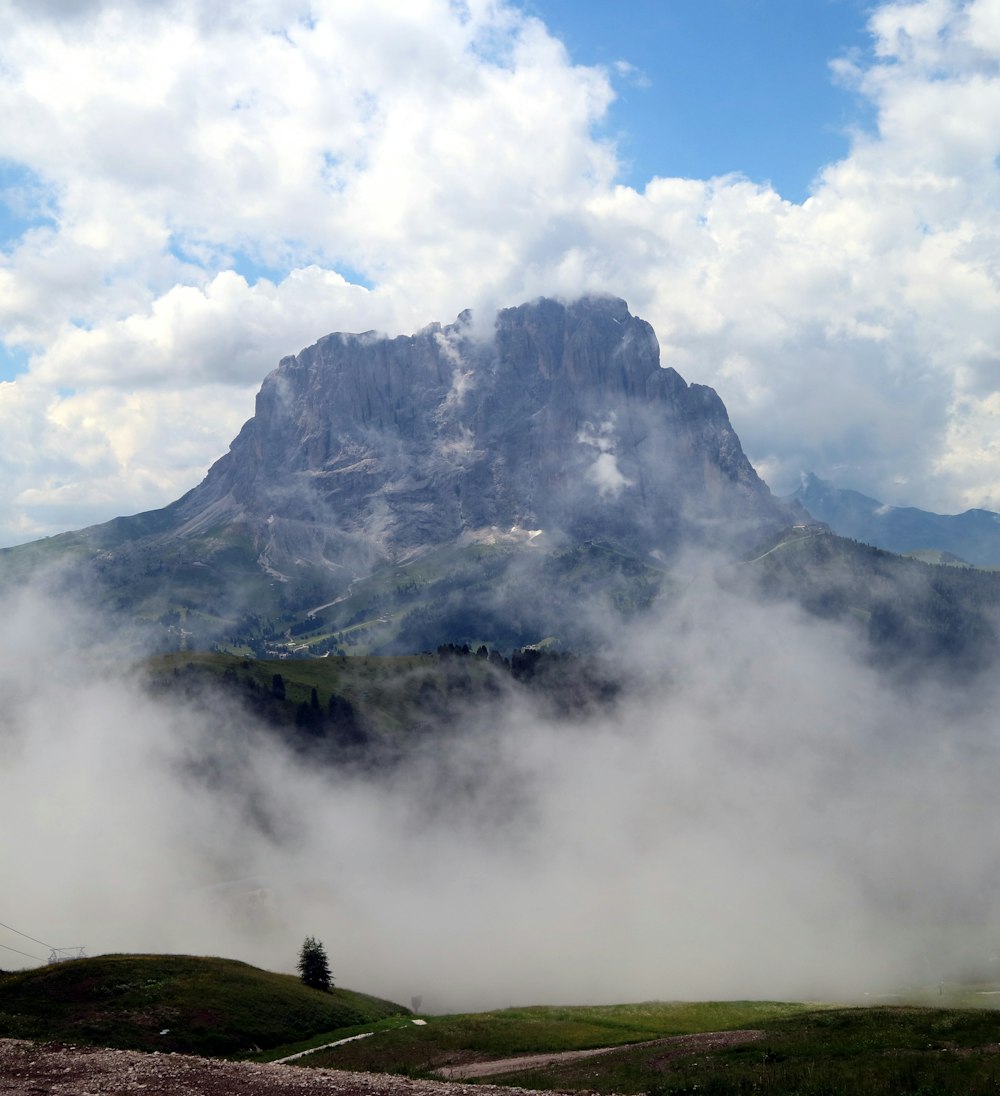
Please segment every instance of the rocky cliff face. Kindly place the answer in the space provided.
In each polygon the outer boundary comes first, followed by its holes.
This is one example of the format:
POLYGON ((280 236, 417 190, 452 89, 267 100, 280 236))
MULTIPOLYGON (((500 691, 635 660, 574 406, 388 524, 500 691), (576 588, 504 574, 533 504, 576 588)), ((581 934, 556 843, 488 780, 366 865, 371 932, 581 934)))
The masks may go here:
POLYGON ((787 522, 787 511, 772 498, 743 453, 720 398, 710 388, 688 384, 672 369, 660 367, 657 340, 649 324, 631 315, 623 300, 588 297, 569 305, 546 299, 500 312, 492 340, 477 338, 466 315, 445 328, 435 324, 413 336, 385 340, 373 334, 331 334, 295 357, 284 359, 261 387, 255 414, 203 483, 180 502, 176 513, 189 533, 224 520, 245 522, 259 539, 262 558, 280 572, 290 556, 341 566, 344 553, 399 558, 451 541, 542 530, 550 543, 599 539, 642 553, 671 553, 683 537, 721 545, 762 527, 787 522))
POLYGON ((790 510, 772 497, 747 460, 717 393, 660 366, 655 332, 620 300, 595 296, 568 304, 544 299, 498 313, 494 330, 484 337, 465 314, 450 326, 433 325, 412 336, 388 339, 372 334, 332 334, 281 364, 262 384, 254 415, 202 483, 171 506, 0 554, 0 577, 22 574, 38 554, 83 560, 110 603, 127 613, 197 634, 194 642, 253 634, 255 650, 284 635, 294 650, 419 650, 439 642, 488 640, 513 645, 551 634, 586 643, 580 604, 598 597, 597 619, 611 607, 628 613, 652 601, 670 558, 685 544, 723 548, 758 539, 791 523, 790 510))

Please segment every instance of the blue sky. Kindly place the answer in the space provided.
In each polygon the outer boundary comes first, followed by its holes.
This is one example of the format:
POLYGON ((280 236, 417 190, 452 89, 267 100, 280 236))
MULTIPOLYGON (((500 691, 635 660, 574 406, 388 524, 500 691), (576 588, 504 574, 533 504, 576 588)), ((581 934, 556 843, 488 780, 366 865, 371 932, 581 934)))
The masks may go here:
POLYGON ((525 0, 525 9, 539 17, 565 42, 576 62, 609 66, 623 60, 636 67, 638 80, 617 79, 619 95, 610 112, 605 131, 617 138, 626 167, 624 181, 640 189, 652 175, 704 178, 738 171, 759 182, 770 181, 785 198, 802 202, 818 169, 848 153, 850 129, 871 125, 870 111, 862 98, 833 80, 828 63, 838 56, 867 53, 871 45, 866 25, 870 3, 859 0, 525 0))

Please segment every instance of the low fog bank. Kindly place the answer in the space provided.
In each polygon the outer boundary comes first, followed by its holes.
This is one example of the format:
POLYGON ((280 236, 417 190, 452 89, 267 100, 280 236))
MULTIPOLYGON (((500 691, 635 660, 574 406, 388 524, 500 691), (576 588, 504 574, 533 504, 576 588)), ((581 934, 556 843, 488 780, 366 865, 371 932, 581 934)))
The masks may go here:
MULTIPOLYGON (((617 652, 638 683, 612 712, 581 722, 548 721, 526 707, 469 714, 470 735, 380 776, 337 775, 306 767, 270 737, 220 705, 152 699, 91 615, 29 591, 1 606, 0 817, 3 879, 0 920, 50 944, 87 946, 88 951, 168 951, 230 955, 273 969, 291 970, 306 933, 325 942, 337 984, 444 1011, 532 1003, 588 1003, 684 998, 856 998, 939 979, 1000 977, 998 743, 993 685, 951 692, 929 684, 897 692, 855 655, 849 631, 719 591, 705 574, 692 574, 686 592, 655 621, 616 639, 617 652)), ((0 931, 0 942, 45 957, 43 949, 0 931)), ((0 966, 11 969, 29 961, 0 950, 0 966)))

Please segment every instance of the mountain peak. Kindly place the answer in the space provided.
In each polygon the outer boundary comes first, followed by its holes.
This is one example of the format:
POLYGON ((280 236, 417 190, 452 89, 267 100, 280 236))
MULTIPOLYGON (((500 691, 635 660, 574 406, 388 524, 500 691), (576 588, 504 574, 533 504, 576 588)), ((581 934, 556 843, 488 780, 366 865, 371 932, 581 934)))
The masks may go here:
MULTIPOLYGON (((537 557, 599 543, 640 568, 665 562, 684 545, 731 547, 791 523, 788 508, 774 499, 747 459, 717 393, 661 366, 654 329, 614 296, 591 296, 568 302, 544 298, 501 311, 487 333, 465 312, 449 325, 432 324, 410 336, 385 337, 374 332, 329 334, 295 356, 285 357, 261 385, 254 415, 199 485, 166 509, 100 526, 69 538, 100 550, 100 567, 108 584, 147 586, 130 601, 162 605, 164 584, 150 576, 185 573, 187 587, 206 590, 215 618, 230 619, 261 598, 289 614, 347 599, 354 585, 382 568, 396 568, 429 554, 478 544, 537 557)), ((477 577, 503 615, 503 590, 477 577)))
POLYGON ((491 339, 477 338, 467 321, 427 327, 413 335, 386 339, 372 334, 330 334, 294 357, 285 358, 261 387, 254 416, 200 487, 183 500, 179 510, 189 521, 220 509, 259 524, 298 522, 325 527, 340 551, 351 537, 380 552, 407 554, 479 529, 543 528, 551 537, 604 537, 646 550, 674 548, 682 536, 699 536, 698 523, 726 516, 732 527, 780 512, 744 455, 721 402, 712 389, 687 384, 673 369, 660 368, 658 343, 650 325, 630 313, 625 302, 614 297, 590 297, 568 303, 545 298, 499 312, 491 339))

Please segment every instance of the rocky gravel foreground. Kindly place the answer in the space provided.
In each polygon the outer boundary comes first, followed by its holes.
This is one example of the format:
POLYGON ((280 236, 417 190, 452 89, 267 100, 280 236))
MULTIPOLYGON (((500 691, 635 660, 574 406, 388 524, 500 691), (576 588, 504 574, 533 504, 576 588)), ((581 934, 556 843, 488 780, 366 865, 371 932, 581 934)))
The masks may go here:
POLYGON ((217 1060, 184 1055, 151 1053, 51 1044, 38 1044, 22 1040, 0 1039, 0 1094, 16 1093, 37 1096, 100 1096, 143 1093, 148 1096, 282 1096, 287 1093, 334 1094, 341 1096, 516 1096, 529 1090, 515 1088, 416 1080, 398 1076, 217 1060))

